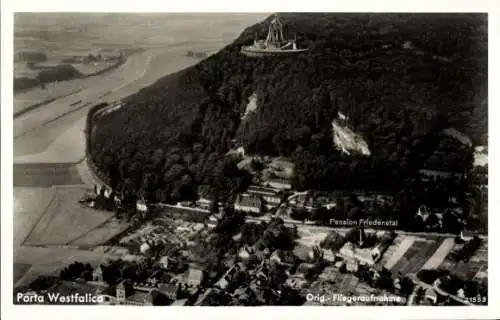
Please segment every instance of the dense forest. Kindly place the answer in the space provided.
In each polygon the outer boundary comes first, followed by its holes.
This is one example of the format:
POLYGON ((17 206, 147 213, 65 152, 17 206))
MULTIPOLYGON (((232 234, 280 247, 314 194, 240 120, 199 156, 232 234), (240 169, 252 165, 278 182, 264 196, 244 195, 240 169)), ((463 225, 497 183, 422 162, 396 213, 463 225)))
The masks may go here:
POLYGON ((170 201, 194 197, 200 186, 209 187, 213 197, 223 198, 245 187, 252 178, 225 154, 236 145, 244 146, 247 153, 290 157, 296 164, 294 187, 298 189, 367 189, 393 192, 412 189, 411 184, 422 168, 463 174, 471 169, 473 148, 443 134, 443 129, 454 128, 468 136, 475 145, 487 145, 487 16, 483 14, 406 14, 286 13, 281 15, 288 37, 296 34, 299 45, 309 47, 309 51, 292 57, 250 58, 240 53, 240 46, 251 43, 255 33, 265 37, 269 19, 246 29, 233 43, 192 67, 165 77, 124 100, 123 107, 97 120, 92 138, 91 155, 99 171, 110 179, 114 186, 141 194, 154 201, 170 201), (348 125, 365 139, 371 151, 370 156, 344 154, 334 147, 331 122, 339 112, 349 116, 348 125), (256 94, 258 109, 241 120, 251 94, 256 94))

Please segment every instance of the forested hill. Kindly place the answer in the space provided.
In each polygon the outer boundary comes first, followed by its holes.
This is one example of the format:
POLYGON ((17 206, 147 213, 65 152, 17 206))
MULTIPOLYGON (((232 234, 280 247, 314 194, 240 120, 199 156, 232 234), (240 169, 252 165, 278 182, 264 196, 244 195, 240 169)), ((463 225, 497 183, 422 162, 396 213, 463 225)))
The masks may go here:
POLYGON ((93 141, 92 154, 97 166, 115 182, 132 190, 141 190, 154 199, 163 200, 191 196, 199 184, 216 186, 219 193, 234 190, 248 181, 248 177, 224 156, 237 140, 250 153, 290 156, 296 163, 295 186, 301 188, 397 188, 422 168, 461 172, 468 170, 472 159, 472 149, 442 134, 445 128, 454 128, 469 136, 474 144, 487 144, 487 16, 482 14, 404 14, 286 13, 281 15, 289 39, 296 34, 299 45, 311 48, 307 53, 291 57, 254 59, 240 54, 240 45, 252 43, 255 33, 265 38, 269 19, 247 29, 232 43, 216 54, 188 69, 165 77, 127 99, 124 107, 99 120, 93 141), (331 123, 339 111, 350 116, 349 126, 366 140, 371 152, 369 157, 343 154, 334 147, 331 123), (242 121, 241 117, 252 94, 256 94, 258 108, 242 121))

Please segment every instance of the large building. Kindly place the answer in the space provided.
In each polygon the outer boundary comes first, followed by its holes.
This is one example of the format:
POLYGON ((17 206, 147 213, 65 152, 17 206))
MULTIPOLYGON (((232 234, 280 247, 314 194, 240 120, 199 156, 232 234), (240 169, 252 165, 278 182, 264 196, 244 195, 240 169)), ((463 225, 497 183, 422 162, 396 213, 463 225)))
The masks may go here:
POLYGON ((257 186, 250 186, 247 191, 248 194, 260 197, 264 200, 266 207, 270 208, 275 207, 279 205, 281 201, 281 198, 279 194, 279 191, 273 188, 257 186))
POLYGON ((293 187, 288 179, 278 178, 273 178, 268 180, 265 183, 266 186, 280 190, 289 190, 293 187))
POLYGON ((348 242, 341 248, 336 255, 344 260, 349 271, 356 271, 359 265, 365 265, 372 266, 378 262, 384 253, 386 249, 390 246, 393 241, 395 237, 395 233, 385 233, 380 239, 374 247, 368 248, 359 248, 354 243, 348 242))
POLYGON ((260 197, 253 195, 248 194, 239 195, 234 205, 234 209, 237 211, 248 212, 259 214, 262 212, 263 203, 260 197))

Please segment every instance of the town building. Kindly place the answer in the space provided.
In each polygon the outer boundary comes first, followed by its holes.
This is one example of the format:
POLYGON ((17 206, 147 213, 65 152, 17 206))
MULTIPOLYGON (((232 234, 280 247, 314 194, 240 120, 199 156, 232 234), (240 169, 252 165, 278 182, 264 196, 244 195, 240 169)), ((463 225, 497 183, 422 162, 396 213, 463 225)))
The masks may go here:
POLYGON ((248 212, 259 214, 262 212, 263 203, 260 197, 254 195, 244 194, 243 195, 239 195, 234 205, 234 209, 237 211, 248 212))

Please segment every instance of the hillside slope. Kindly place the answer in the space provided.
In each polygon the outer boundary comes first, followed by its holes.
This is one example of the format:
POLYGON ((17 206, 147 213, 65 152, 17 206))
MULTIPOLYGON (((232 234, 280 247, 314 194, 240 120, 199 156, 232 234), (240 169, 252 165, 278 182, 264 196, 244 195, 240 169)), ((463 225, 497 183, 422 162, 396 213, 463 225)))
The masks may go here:
POLYGON ((440 132, 451 126, 469 136, 474 144, 487 145, 487 16, 479 14, 391 14, 290 13, 282 15, 288 35, 296 33, 299 43, 310 48, 310 52, 293 57, 253 59, 239 53, 241 45, 251 43, 256 32, 264 37, 268 20, 247 29, 232 43, 218 53, 183 71, 166 77, 125 100, 123 107, 99 120, 91 151, 99 170, 111 177, 114 183, 133 192, 140 191, 153 199, 162 201, 193 196, 198 186, 205 185, 220 196, 244 186, 248 179, 225 154, 236 142, 245 147, 246 152, 291 157, 296 163, 295 186, 299 188, 364 188, 398 190, 402 183, 429 163, 435 166, 444 162, 451 164, 445 169, 465 173, 472 164, 472 147, 450 141, 440 132), (339 112, 349 115, 349 129, 365 138, 370 156, 343 153, 333 145, 332 122, 339 112), (250 97, 256 97, 257 110, 245 113, 250 97), (456 161, 441 161, 435 157, 447 157, 456 161))

